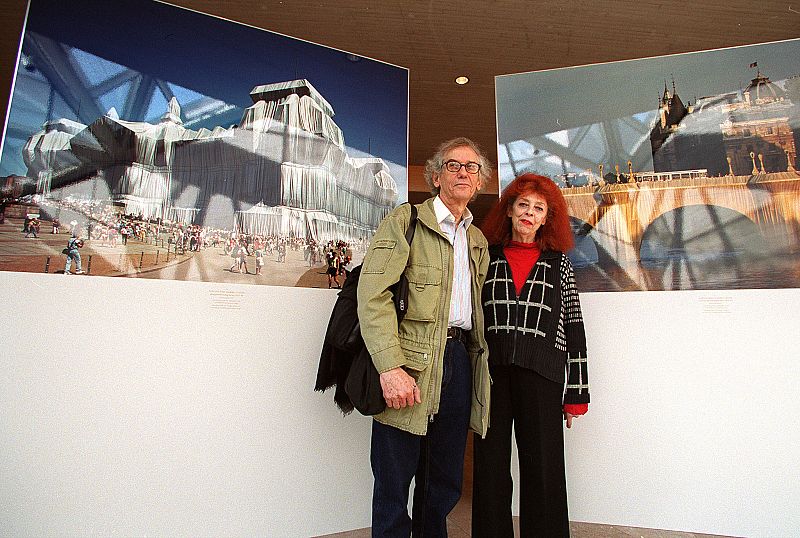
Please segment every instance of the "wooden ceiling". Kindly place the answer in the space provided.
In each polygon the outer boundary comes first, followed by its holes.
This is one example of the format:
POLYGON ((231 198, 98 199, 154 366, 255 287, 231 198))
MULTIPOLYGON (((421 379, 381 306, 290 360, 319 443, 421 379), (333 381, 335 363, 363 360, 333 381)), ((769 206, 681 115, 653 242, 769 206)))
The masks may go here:
MULTIPOLYGON (((467 136, 477 141, 492 158, 496 158, 494 79, 497 75, 723 47, 800 37, 800 2, 734 0, 674 1, 638 0, 553 1, 468 0, 464 1, 352 0, 226 0, 172 0, 177 5, 410 68, 410 132, 409 165, 422 165, 441 141, 457 136, 467 136), (460 87, 453 82, 458 75, 468 75, 470 83, 460 87)), ((0 34, 0 100, 7 104, 26 4, 23 0, 5 0, 0 7, 0 20, 5 31, 0 34)))

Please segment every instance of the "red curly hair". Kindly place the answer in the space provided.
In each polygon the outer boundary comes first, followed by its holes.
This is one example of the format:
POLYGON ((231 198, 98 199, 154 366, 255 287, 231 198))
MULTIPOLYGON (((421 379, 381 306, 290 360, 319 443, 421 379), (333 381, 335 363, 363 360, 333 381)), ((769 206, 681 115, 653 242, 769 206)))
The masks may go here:
POLYGON ((519 195, 535 193, 544 198, 547 203, 548 209, 546 220, 536 233, 536 240, 541 250, 553 250, 563 252, 569 251, 574 246, 574 238, 569 220, 568 208, 561 190, 551 179, 544 176, 528 173, 515 178, 504 190, 499 200, 484 219, 481 228, 490 245, 507 245, 512 236, 511 219, 507 214, 519 195))

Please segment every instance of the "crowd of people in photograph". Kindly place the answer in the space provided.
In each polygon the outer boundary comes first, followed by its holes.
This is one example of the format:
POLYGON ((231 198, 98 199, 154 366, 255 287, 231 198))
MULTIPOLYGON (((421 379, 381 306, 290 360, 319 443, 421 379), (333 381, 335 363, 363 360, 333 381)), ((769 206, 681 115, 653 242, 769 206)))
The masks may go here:
POLYGON ((247 263, 248 257, 253 257, 255 262, 255 269, 252 274, 259 275, 263 274, 266 258, 274 258, 276 263, 285 263, 287 251, 302 252, 304 261, 309 268, 324 264, 326 268, 330 288, 335 283, 336 287, 340 287, 339 276, 344 274, 352 260, 352 252, 351 245, 344 241, 330 241, 323 243, 310 239, 287 237, 273 235, 265 236, 254 234, 237 234, 230 232, 224 242, 224 251, 233 259, 228 271, 247 274, 251 274, 247 263))
POLYGON ((26 215, 23 225, 23 231, 25 239, 31 236, 31 235, 35 238, 37 238, 40 230, 40 223, 39 218, 31 215, 26 215))
MULTIPOLYGON (((322 242, 313 239, 290 236, 255 234, 178 222, 121 212, 118 207, 100 201, 69 198, 60 200, 40 200, 39 204, 46 220, 50 218, 54 235, 67 230, 71 237, 81 237, 95 246, 115 248, 120 245, 128 245, 128 240, 161 246, 177 253, 198 252, 211 248, 221 248, 224 255, 230 258, 230 265, 223 266, 230 272, 246 274, 262 275, 268 258, 277 263, 286 263, 287 252, 302 252, 304 263, 310 268, 322 265, 328 278, 328 287, 341 287, 341 279, 352 263, 354 250, 365 251, 370 241, 364 239, 348 242, 342 240, 322 242), (62 224, 56 215, 63 217, 63 210, 71 211, 71 220, 68 224, 62 224)), ((26 236, 38 237, 40 225, 39 218, 32 215, 25 219, 24 230, 26 236)))
POLYGON ((326 273, 328 278, 328 288, 334 287, 341 288, 341 283, 338 276, 344 276, 352 260, 351 252, 347 243, 340 241, 336 243, 330 241, 325 248, 326 273))

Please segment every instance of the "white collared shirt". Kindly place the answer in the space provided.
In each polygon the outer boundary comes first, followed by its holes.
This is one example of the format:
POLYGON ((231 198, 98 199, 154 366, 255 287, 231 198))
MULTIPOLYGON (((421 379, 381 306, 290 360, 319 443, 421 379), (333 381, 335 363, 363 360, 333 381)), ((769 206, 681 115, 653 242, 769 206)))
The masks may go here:
POLYGON ((466 207, 457 227, 455 223, 455 218, 437 195, 434 199, 433 206, 440 229, 454 248, 454 264, 453 281, 448 326, 461 328, 465 330, 471 330, 472 307, 471 292, 471 276, 469 264, 469 253, 466 230, 472 224, 473 216, 466 207))

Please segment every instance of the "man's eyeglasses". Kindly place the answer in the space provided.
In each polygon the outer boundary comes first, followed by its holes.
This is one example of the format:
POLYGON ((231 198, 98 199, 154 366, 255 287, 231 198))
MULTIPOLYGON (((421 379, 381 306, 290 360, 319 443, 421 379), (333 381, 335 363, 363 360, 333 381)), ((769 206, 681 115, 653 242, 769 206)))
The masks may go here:
POLYGON ((463 166, 469 174, 474 174, 478 173, 481 168, 481 164, 477 163, 471 161, 466 163, 460 163, 459 161, 451 159, 445 162, 443 166, 446 170, 452 173, 458 173, 463 166))

